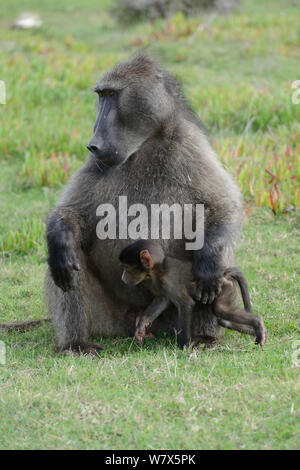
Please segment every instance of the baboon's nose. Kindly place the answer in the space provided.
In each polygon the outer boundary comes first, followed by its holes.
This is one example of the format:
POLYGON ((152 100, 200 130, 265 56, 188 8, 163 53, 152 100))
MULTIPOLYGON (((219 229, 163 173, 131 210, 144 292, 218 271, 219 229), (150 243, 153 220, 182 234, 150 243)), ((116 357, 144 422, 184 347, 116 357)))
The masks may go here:
POLYGON ((93 145, 89 144, 88 146, 87 144, 87 149, 92 153, 96 155, 99 151, 100 149, 95 145, 93 145))
POLYGON ((89 145, 87 147, 90 152, 96 157, 99 158, 103 158, 103 152, 101 148, 97 145, 89 143, 89 145))
POLYGON ((91 140, 87 146, 87 148, 96 158, 109 165, 113 162, 117 153, 117 152, 114 146, 107 145, 107 146, 103 145, 103 143, 100 139, 100 142, 91 140))

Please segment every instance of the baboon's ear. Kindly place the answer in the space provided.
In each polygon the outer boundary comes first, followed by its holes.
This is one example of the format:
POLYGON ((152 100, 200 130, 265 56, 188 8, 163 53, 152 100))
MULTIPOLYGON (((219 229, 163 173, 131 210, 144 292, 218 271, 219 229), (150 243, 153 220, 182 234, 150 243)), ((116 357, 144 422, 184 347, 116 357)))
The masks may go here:
POLYGON ((148 250, 144 250, 140 252, 140 260, 142 265, 147 271, 151 270, 154 266, 154 263, 152 258, 148 250))

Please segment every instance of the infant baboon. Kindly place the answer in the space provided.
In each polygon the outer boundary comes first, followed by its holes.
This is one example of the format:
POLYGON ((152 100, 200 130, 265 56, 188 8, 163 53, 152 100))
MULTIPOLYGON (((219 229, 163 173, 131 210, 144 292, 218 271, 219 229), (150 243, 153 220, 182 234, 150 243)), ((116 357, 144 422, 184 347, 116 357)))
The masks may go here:
MULTIPOLYGON (((178 346, 182 348, 191 343, 191 331, 192 313, 196 302, 195 298, 196 286, 191 277, 193 263, 166 256, 159 242, 147 240, 137 240, 122 250, 119 257, 120 261, 123 267, 122 281, 128 285, 135 286, 143 282, 146 288, 152 292, 154 299, 140 318, 136 327, 135 338, 140 345, 145 335, 147 327, 172 304, 177 308, 178 316, 178 346)), ((222 288, 212 305, 213 314, 219 319, 222 326, 256 336, 255 344, 262 345, 266 340, 266 331, 261 317, 253 314, 246 279, 236 267, 225 269, 222 288), (245 311, 238 306, 234 284, 235 280, 239 285, 245 307, 245 311)))

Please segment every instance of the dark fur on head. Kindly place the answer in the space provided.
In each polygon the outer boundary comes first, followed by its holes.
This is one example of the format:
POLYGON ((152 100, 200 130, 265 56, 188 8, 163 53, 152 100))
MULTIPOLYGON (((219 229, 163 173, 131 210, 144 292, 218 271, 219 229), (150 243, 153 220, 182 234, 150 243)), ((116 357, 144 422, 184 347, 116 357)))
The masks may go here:
POLYGON ((159 242, 154 241, 150 240, 139 239, 126 247, 122 250, 119 256, 120 262, 124 264, 137 267, 143 269, 140 257, 140 253, 145 250, 148 250, 155 264, 164 262, 165 255, 163 250, 159 242))
MULTIPOLYGON (((173 101, 168 114, 164 117, 164 121, 168 121, 170 117, 175 125, 177 115, 183 114, 187 120, 193 122, 197 125, 204 131, 205 127, 191 107, 188 103, 184 96, 181 84, 176 77, 169 73, 150 57, 144 54, 140 54, 135 56, 132 60, 120 64, 107 73, 95 88, 96 93, 100 89, 109 87, 111 88, 122 89, 128 86, 128 81, 132 86, 137 85, 140 90, 142 82, 143 84, 143 98, 149 94, 150 102, 152 102, 152 98, 153 88, 156 84, 161 83, 167 93, 168 99, 173 101)), ((156 117, 158 119, 159 113, 156 117)))

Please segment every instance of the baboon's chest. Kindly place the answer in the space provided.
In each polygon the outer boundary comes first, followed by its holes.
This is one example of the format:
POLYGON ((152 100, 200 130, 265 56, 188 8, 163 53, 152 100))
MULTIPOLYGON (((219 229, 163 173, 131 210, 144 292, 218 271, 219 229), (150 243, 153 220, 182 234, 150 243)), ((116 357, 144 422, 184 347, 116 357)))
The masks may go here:
POLYGON ((109 173, 99 181, 99 185, 95 189, 95 205, 96 209, 95 226, 95 236, 90 256, 98 271, 101 279, 110 286, 114 286, 114 291, 121 295, 123 291, 128 293, 128 288, 121 283, 121 269, 119 261, 119 255, 122 249, 134 239, 139 238, 160 238, 166 253, 184 259, 189 255, 184 251, 184 229, 181 236, 177 237, 183 224, 184 216, 182 209, 184 204, 193 204, 191 192, 186 189, 184 185, 175 182, 167 181, 165 175, 157 172, 155 179, 146 176, 142 177, 140 173, 135 176, 133 171, 127 172, 121 169, 109 173))

